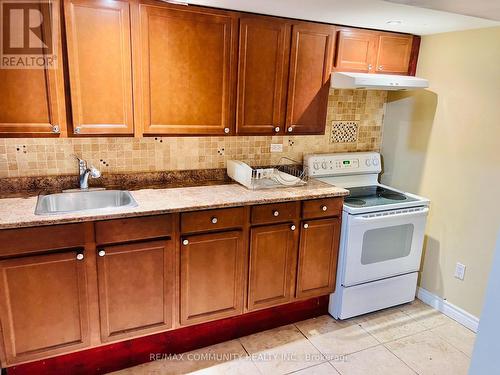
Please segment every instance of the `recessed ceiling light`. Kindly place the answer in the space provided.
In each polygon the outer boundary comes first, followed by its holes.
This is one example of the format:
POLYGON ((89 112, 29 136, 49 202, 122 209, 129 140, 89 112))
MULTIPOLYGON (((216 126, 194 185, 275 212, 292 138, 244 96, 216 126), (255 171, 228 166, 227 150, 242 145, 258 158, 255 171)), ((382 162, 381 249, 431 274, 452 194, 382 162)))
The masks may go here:
POLYGON ((401 25, 403 22, 400 20, 390 20, 386 22, 387 24, 392 25, 401 25))

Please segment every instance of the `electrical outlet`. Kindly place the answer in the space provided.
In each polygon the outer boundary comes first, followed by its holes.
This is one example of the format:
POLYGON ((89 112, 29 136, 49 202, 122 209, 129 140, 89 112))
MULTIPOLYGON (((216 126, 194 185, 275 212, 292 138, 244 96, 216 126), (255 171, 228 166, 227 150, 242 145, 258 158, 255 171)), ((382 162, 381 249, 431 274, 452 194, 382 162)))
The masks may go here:
POLYGON ((283 144, 271 144, 270 147, 270 152, 274 153, 275 152, 283 152, 283 144))
POLYGON ((465 273, 466 267, 465 265, 458 262, 457 262, 455 270, 454 277, 461 280, 464 280, 465 273))

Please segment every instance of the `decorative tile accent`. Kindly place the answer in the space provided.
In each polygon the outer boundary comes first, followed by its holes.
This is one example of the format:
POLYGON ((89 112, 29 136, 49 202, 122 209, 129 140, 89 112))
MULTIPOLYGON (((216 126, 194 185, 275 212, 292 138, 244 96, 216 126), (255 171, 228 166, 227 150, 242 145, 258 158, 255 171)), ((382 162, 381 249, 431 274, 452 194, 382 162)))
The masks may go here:
POLYGON ((300 162, 306 153, 321 153, 363 151, 379 151, 380 145, 386 91, 342 90, 330 89, 325 135, 305 136, 237 136, 215 137, 159 137, 137 138, 114 137, 53 139, 49 138, 8 138, 0 139, 0 177, 45 176, 77 173, 77 164, 71 155, 76 154, 89 161, 104 173, 147 172, 174 170, 224 168, 226 160, 238 159, 253 165, 267 165, 276 164, 281 157, 287 157, 300 162), (358 138, 356 142, 346 143, 330 143, 333 121, 358 122, 358 138), (270 153, 270 143, 283 143, 283 153, 270 153))
POLYGON ((358 122, 332 121, 332 130, 331 134, 330 143, 350 143, 357 142, 358 138, 358 122))

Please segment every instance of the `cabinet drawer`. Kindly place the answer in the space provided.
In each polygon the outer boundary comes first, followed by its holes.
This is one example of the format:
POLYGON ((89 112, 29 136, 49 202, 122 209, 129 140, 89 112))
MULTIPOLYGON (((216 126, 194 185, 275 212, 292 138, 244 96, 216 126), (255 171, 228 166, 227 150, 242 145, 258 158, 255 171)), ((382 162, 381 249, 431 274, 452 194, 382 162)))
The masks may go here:
POLYGON ((157 238, 171 236, 173 232, 173 219, 172 215, 162 215, 158 216, 153 216, 103 221, 95 223, 96 244, 105 244, 127 242, 151 238, 157 238))
POLYGON ((292 221, 299 218, 299 202, 288 202, 284 203, 280 203, 261 205, 257 206, 253 206, 251 210, 251 224, 262 224, 284 222, 288 221, 292 221))
POLYGON ((85 244, 85 224, 77 223, 79 224, 70 224, 47 226, 25 228, 0 230, 0 257, 6 256, 10 256, 21 253, 29 253, 47 250, 52 250, 68 248, 81 247, 85 244))
POLYGON ((302 218, 306 219, 328 217, 340 216, 342 211, 343 202, 343 198, 327 198, 325 199, 320 199, 304 201, 302 204, 302 218))
POLYGON ((231 228, 235 228, 242 227, 245 220, 243 207, 238 207, 236 208, 220 209, 200 211, 190 212, 181 214, 181 233, 198 232, 231 228))

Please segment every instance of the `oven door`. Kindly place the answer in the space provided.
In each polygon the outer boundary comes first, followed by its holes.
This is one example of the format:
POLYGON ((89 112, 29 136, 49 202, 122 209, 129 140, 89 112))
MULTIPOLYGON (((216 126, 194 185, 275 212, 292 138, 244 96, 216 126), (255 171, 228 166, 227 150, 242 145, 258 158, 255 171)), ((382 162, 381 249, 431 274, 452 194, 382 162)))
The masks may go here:
POLYGON ((344 265, 343 286, 350 286, 412 272, 419 271, 426 219, 428 212, 428 207, 411 208, 357 215, 347 215, 346 232, 343 240, 345 261, 344 265))

